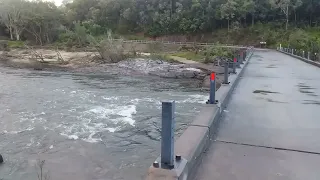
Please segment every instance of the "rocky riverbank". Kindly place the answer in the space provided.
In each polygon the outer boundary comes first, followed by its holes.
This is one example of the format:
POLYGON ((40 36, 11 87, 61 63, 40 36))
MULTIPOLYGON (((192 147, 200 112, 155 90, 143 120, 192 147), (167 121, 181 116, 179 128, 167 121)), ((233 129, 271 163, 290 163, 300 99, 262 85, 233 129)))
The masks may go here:
POLYGON ((106 64, 99 61, 95 52, 72 52, 49 50, 40 49, 34 50, 16 50, 18 49, 7 52, 0 52, 0 62, 4 65, 19 68, 30 68, 36 70, 59 70, 80 73, 108 73, 118 75, 145 75, 158 76, 164 78, 187 79, 194 79, 199 85, 199 87, 209 87, 209 82, 208 75, 213 71, 218 74, 218 88, 220 85, 220 79, 223 78, 219 75, 223 73, 223 68, 212 64, 187 64, 168 62, 159 58, 151 58, 146 55, 143 57, 135 58, 131 58, 115 63, 106 64))

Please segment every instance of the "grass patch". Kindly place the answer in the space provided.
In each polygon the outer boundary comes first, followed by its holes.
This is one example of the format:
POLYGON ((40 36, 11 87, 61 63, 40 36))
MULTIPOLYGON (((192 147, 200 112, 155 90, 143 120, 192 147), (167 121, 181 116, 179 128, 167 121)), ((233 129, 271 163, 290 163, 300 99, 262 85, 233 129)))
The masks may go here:
POLYGON ((204 60, 205 56, 205 55, 202 54, 198 52, 198 53, 190 51, 182 51, 180 52, 179 52, 171 54, 173 56, 175 56, 183 58, 190 60, 199 61, 197 62, 202 62, 204 60))
POLYGON ((150 57, 151 59, 156 60, 161 60, 171 63, 181 63, 177 61, 170 57, 170 55, 166 54, 151 54, 150 57))
POLYGON ((22 41, 8 41, 8 47, 11 48, 23 48, 24 46, 24 42, 22 41))

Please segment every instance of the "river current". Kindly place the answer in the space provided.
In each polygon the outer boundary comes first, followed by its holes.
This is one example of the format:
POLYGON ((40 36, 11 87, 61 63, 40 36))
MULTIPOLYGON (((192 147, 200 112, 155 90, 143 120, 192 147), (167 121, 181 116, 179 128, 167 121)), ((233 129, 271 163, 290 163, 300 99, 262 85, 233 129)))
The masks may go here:
POLYGON ((0 67, 0 153, 5 157, 5 163, 0 166, 0 180, 38 180, 37 175, 40 171, 37 165, 39 161, 45 160, 44 173, 49 175, 51 180, 103 180, 114 179, 137 180, 144 179, 148 168, 160 153, 161 105, 162 100, 176 100, 176 133, 178 137, 197 114, 208 98, 207 93, 202 92, 194 84, 194 80, 186 79, 165 79, 157 77, 143 76, 117 76, 106 73, 98 74, 38 71, 0 67))

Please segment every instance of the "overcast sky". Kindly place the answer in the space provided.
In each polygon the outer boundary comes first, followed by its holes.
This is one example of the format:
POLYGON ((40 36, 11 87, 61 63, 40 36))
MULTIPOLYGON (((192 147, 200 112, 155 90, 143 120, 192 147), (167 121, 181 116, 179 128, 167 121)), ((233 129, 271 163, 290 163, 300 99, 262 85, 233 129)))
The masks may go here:
POLYGON ((59 6, 62 4, 62 0, 44 0, 47 1, 55 2, 56 5, 59 6))
POLYGON ((56 5, 60 6, 62 2, 62 0, 52 0, 54 1, 56 5))

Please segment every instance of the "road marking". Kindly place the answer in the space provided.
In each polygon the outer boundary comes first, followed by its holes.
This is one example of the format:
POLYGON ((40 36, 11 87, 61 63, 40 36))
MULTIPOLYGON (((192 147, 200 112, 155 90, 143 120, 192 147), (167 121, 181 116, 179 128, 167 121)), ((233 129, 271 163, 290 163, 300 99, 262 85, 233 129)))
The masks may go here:
POLYGON ((245 146, 256 147, 270 149, 272 149, 284 151, 298 152, 300 153, 311 154, 320 155, 320 152, 316 152, 300 150, 286 148, 276 147, 269 146, 257 145, 250 144, 244 143, 240 143, 228 141, 220 140, 215 140, 215 142, 219 142, 228 144, 232 144, 245 146))

